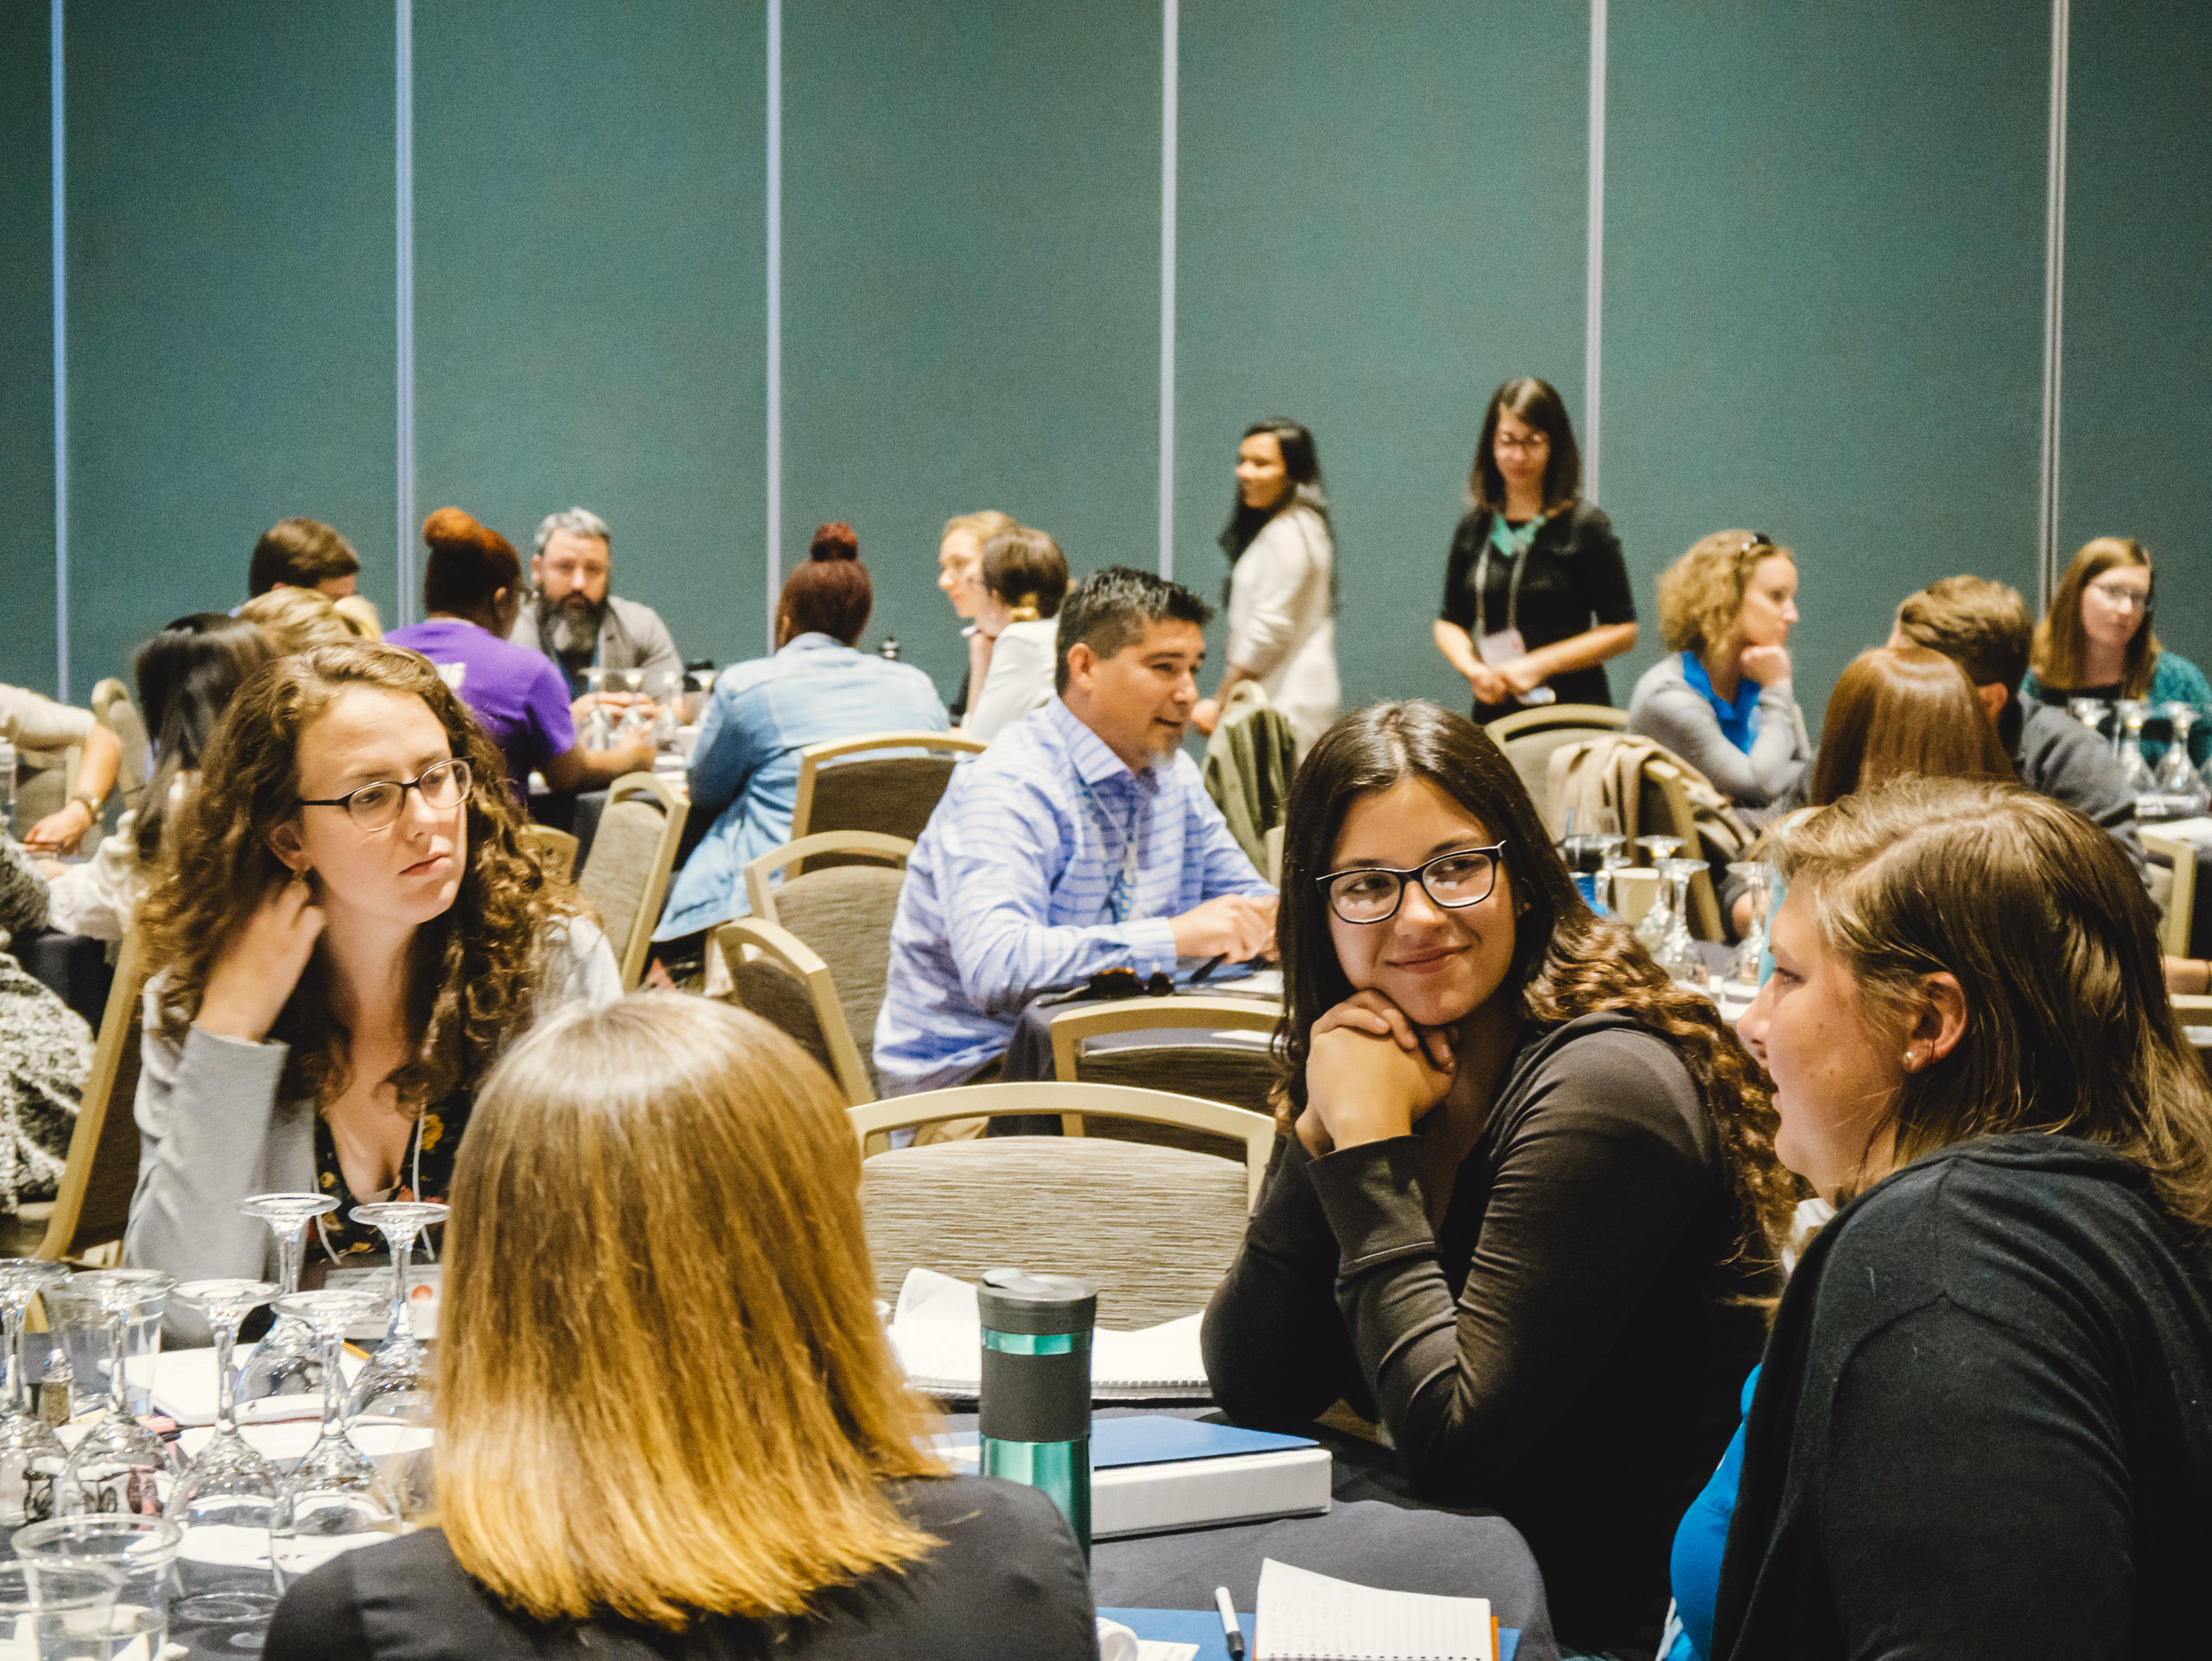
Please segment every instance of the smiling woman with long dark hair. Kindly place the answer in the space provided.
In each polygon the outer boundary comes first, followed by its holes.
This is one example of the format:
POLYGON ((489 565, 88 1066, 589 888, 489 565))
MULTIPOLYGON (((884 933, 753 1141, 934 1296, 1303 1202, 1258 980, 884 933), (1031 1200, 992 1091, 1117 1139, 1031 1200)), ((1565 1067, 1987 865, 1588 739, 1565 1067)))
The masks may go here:
POLYGON ((1279 924, 1286 996, 1285 1128, 1241 1251, 1204 1319, 1204 1353, 1216 1399, 1238 1421, 1288 1426, 1307 1423, 1340 1398, 1386 1426, 1416 1488, 1454 1503, 1496 1507, 1523 1532, 1540 1563, 1560 1637, 1572 1646, 1651 1649, 1662 1620, 1672 1528, 1732 1434, 1736 1395, 1763 1337, 1758 1299, 1775 1291, 1773 1247, 1798 1192, 1771 1157, 1771 1116, 1756 1067, 1707 1000, 1673 986, 1624 928, 1594 917, 1581 900, 1512 764, 1479 727, 1430 704, 1371 705, 1338 722, 1303 764, 1290 806, 1279 924))

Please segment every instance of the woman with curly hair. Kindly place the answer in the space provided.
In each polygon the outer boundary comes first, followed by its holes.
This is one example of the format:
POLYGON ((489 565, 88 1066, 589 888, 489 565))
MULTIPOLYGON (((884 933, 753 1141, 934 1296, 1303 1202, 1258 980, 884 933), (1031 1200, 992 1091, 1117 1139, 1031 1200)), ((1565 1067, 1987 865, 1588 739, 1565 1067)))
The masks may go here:
POLYGON ((618 974, 602 933, 519 846, 499 757, 435 669, 415 652, 364 643, 320 649, 269 664, 243 684, 205 754, 202 788, 183 803, 171 858, 140 913, 152 961, 137 1106, 142 1159, 125 1246, 127 1262, 186 1278, 262 1276, 273 1260, 270 1232, 236 1205, 257 1192, 320 1190, 341 1202, 322 1231, 332 1257, 376 1250, 375 1234, 349 1220, 353 1203, 389 1197, 442 1197, 476 1084, 510 1039, 557 1004, 618 997, 618 974))
POLYGON ((1812 752, 1803 717, 1793 695, 1787 636, 1797 620, 1798 574, 1792 551, 1758 531, 1728 530, 1703 537, 1660 577, 1658 591, 1663 636, 1670 654, 1640 677, 1628 706, 1628 729, 1662 743, 1701 771, 1715 788, 1740 807, 1764 808, 1801 779, 1812 752))
POLYGON ((1772 1158, 1772 1116, 1757 1069, 1708 1001, 1673 986, 1624 928, 1595 918, 1581 900, 1512 764, 1479 727, 1430 704, 1375 704, 1337 722, 1303 764, 1289 810, 1279 927, 1286 987, 1284 1128, 1241 1251, 1205 1316, 1202 1347, 1216 1400, 1240 1422, 1303 1425, 1340 1399, 1385 1426, 1415 1488, 1440 1500, 1496 1508, 1524 1534, 1540 1565, 1563 1647, 1651 1650, 1666 1603, 1668 1547, 1676 1521, 1730 1439, 1738 1387, 1757 1359, 1765 1326, 1758 1301, 1777 1291, 1776 1250, 1799 1189, 1772 1158))

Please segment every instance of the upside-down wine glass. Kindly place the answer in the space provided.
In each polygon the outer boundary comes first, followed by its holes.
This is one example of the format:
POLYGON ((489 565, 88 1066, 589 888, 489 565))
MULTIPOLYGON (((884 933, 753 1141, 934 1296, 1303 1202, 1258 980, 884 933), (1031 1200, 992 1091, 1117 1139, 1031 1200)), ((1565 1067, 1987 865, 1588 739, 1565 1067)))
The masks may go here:
POLYGON ((346 1391, 340 1365, 340 1352, 348 1329, 381 1313, 386 1300, 370 1290, 323 1290, 280 1298, 277 1310, 311 1325, 321 1344, 325 1396, 320 1430, 316 1442, 280 1486, 271 1523, 272 1557, 280 1591, 341 1552, 396 1534, 401 1523, 398 1514, 378 1480, 377 1466, 347 1435, 346 1391))
POLYGON ((2155 773, 2156 793, 2173 799, 2191 812, 2201 811, 2206 800, 2205 788, 2191 759, 2191 732, 2199 713, 2194 705, 2181 702, 2168 702, 2160 708, 2171 725, 2171 740, 2155 773))
POLYGON ((2152 789, 2154 782, 2152 770, 2142 750, 2143 728, 2150 706, 2143 700, 2118 700, 2115 705, 2114 755, 2121 767, 2124 788, 2130 796, 2139 796, 2152 789))
POLYGON ((124 1327, 134 1311, 144 1303, 165 1296, 174 1285, 173 1277, 152 1271, 117 1270, 78 1277, 104 1316, 102 1344, 109 1373, 110 1398, 106 1412, 73 1450, 57 1484, 55 1510, 58 1517, 84 1512, 119 1512, 159 1517, 181 1468, 175 1445, 152 1434, 130 1411, 124 1327))
POLYGON ((267 1553, 269 1532, 280 1481, 275 1465, 243 1440, 237 1428, 234 1349, 238 1328, 247 1313, 269 1303, 279 1292, 274 1283, 239 1279, 205 1279, 179 1285, 173 1295, 204 1311, 213 1335, 218 1385, 215 1434, 196 1457, 171 1496, 165 1515, 185 1531, 180 1555, 196 1565, 195 1583, 204 1589, 173 1611, 179 1619, 209 1626, 268 1619, 275 1605, 267 1553))
MULTIPOLYGON (((1634 932, 1639 941, 1655 956, 1667 934, 1669 923, 1663 889, 1638 923, 1634 932)), ((1653 869, 1659 869, 1668 860, 1677 856, 1686 845, 1686 839, 1678 836, 1655 834, 1635 838, 1635 845, 1643 850, 1653 869)))
POLYGON ((604 750, 611 747, 614 725, 611 716, 602 700, 609 688, 609 677, 614 672, 594 664, 581 671, 587 692, 594 700, 594 704, 587 718, 584 731, 581 736, 582 747, 588 750, 604 750))
POLYGON ((65 1467, 68 1452, 51 1426, 30 1411, 24 1339, 25 1317, 31 1299, 71 1280, 72 1273, 63 1264, 31 1259, 0 1259, 0 1320, 4 1322, 7 1375, 7 1410, 0 1423, 0 1526, 12 1526, 41 1520, 53 1512, 53 1481, 65 1467))
POLYGON ((2091 732, 2101 734, 2103 724, 2112 712, 2112 706, 2106 701, 2095 697, 2069 697, 2067 704, 2068 711, 2091 732))
POLYGON ((409 1278, 413 1248, 422 1230, 447 1220, 450 1209, 443 1203, 426 1202, 383 1202, 357 1205, 351 1212, 352 1219, 378 1228, 387 1242, 392 1263, 393 1288, 386 1336, 355 1383, 350 1406, 357 1417, 380 1407, 403 1405, 401 1398, 415 1396, 427 1388, 426 1347, 413 1333, 409 1278))
POLYGON ((1690 983, 1702 990, 1707 986, 1707 969, 1688 927, 1688 897, 1692 880, 1706 867, 1704 860, 1666 857, 1657 866, 1666 888, 1664 897, 1665 928, 1654 960, 1675 980, 1690 983))
POLYGON ((1771 895, 1771 869, 1763 859, 1731 862, 1726 872, 1747 884, 1747 895, 1751 902, 1751 921, 1745 932, 1731 966, 1730 980, 1736 984, 1755 988, 1758 985, 1761 964, 1767 944, 1766 925, 1771 895))
MULTIPOLYGON (((257 1343, 238 1385, 238 1400, 250 1403, 269 1396, 310 1393, 321 1386, 319 1354, 313 1332, 301 1322, 280 1318, 257 1343)), ((297 1292, 304 1256, 306 1230, 311 1221, 337 1210, 338 1201, 326 1195, 301 1192, 263 1194, 240 1203, 240 1211, 261 1219, 273 1231, 280 1247, 280 1272, 276 1297, 281 1299, 297 1292)))

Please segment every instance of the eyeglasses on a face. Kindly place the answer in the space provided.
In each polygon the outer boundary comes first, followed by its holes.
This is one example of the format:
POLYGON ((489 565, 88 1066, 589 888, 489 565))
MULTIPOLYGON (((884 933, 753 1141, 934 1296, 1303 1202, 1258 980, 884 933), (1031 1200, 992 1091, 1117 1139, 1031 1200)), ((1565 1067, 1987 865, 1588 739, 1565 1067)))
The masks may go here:
POLYGON ((2096 595, 2107 604, 2115 606, 2133 606, 2147 609, 2152 602, 2148 586, 2139 587, 2124 581, 2107 580, 2087 584, 2088 591, 2096 595))
POLYGON ((1548 449, 1548 435, 1537 432, 1520 436, 1512 436, 1501 433, 1494 439, 1494 448, 1525 452, 1530 452, 1548 449))
POLYGON ((1364 925, 1387 921, 1401 906, 1405 882, 1417 880, 1434 904, 1448 909, 1462 909, 1479 904, 1492 896, 1506 843, 1450 850, 1412 868, 1359 867, 1332 873, 1316 879, 1335 915, 1349 924, 1364 925))
POLYGON ((470 795, 472 775, 468 761, 451 757, 427 767, 414 779, 402 781, 375 781, 338 798, 303 799, 299 805, 342 807, 358 829, 375 832, 391 826, 400 815, 407 791, 419 791, 427 807, 445 811, 461 804, 470 795))

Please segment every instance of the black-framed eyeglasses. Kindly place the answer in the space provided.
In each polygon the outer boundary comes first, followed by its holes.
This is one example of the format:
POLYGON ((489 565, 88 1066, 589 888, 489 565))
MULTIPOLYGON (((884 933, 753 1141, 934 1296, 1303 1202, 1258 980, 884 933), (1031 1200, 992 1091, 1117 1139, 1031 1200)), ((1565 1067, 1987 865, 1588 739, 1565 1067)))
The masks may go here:
POLYGON ((1412 868, 1361 867, 1332 873, 1316 879, 1335 915, 1349 924, 1364 925, 1387 921, 1401 906, 1405 882, 1417 880, 1429 897, 1441 908, 1460 909, 1479 904, 1492 896, 1506 845, 1503 842, 1491 846, 1449 850, 1412 868))
POLYGON ((301 806, 322 805, 344 808, 357 827, 367 832, 388 828, 399 817, 408 790, 419 790, 426 804, 434 810, 450 810, 468 799, 473 777, 468 761, 456 757, 435 763, 410 781, 376 781, 338 798, 301 800, 301 806))

